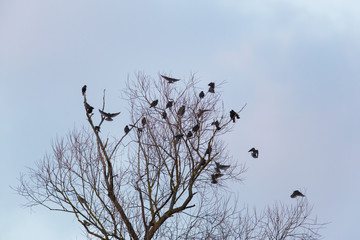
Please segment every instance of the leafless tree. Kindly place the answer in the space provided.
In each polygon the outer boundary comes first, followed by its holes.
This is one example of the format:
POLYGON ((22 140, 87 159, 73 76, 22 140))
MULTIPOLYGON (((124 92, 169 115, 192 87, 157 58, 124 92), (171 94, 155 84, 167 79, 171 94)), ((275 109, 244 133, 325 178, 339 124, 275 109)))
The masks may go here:
MULTIPOLYGON (((286 206, 278 203, 260 213, 246 209, 238 210, 237 201, 226 187, 228 181, 241 181, 246 167, 231 158, 221 136, 229 132, 236 124, 225 109, 215 85, 210 85, 211 91, 199 98, 198 82, 193 75, 187 80, 170 82, 160 76, 156 80, 139 72, 135 81, 128 80, 125 95, 130 107, 129 112, 129 122, 123 134, 109 138, 101 131, 104 124, 116 124, 116 118, 124 117, 125 113, 119 114, 107 113, 105 106, 105 91, 101 110, 97 113, 88 103, 86 97, 86 87, 83 88, 84 108, 89 126, 69 133, 66 138, 56 140, 52 145, 52 152, 48 154, 32 169, 21 177, 17 191, 28 199, 27 206, 42 205, 51 210, 66 212, 74 215, 86 232, 89 239, 279 239, 319 239, 318 230, 322 225, 310 218, 310 208, 305 200, 297 200, 294 206, 286 206), (96 116, 100 116, 99 123, 95 123, 96 116)), ((245 106, 235 109, 238 115, 245 106)))

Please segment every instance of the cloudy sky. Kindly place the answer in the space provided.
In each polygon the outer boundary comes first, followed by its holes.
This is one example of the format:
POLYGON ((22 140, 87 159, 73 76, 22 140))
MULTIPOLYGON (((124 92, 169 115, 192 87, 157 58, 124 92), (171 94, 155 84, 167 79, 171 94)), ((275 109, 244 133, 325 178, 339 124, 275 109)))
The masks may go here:
MULTIPOLYGON (((360 208, 359 173, 360 164, 357 154, 360 144, 360 5, 358 0, 286 0, 159 1, 108 1, 0 0, 0 98, 1 116, 0 133, 1 166, 0 171, 1 205, 0 230, 3 239, 52 240, 64 239, 81 240, 85 239, 82 231, 72 216, 47 210, 40 207, 29 209, 21 206, 26 202, 10 188, 17 186, 20 173, 33 166, 50 149, 52 140, 57 136, 62 137, 68 130, 86 125, 80 88, 87 83, 88 95, 92 102, 100 102, 103 88, 107 90, 109 108, 126 112, 128 105, 120 97, 127 76, 134 77, 135 72, 142 71, 157 78, 158 72, 165 72, 184 79, 194 72, 204 88, 210 81, 227 83, 220 89, 227 108, 238 108, 247 103, 240 120, 232 133, 227 136, 230 151, 238 161, 245 162, 248 168, 245 182, 234 186, 234 191, 239 193, 241 204, 259 208, 280 201, 290 204, 293 200, 288 197, 295 188, 305 192, 319 221, 330 223, 322 232, 324 239, 355 239, 360 236, 359 219, 360 208), (247 150, 254 146, 260 149, 259 159, 250 159, 247 150)), ((123 123, 114 121, 123 130, 123 123)))

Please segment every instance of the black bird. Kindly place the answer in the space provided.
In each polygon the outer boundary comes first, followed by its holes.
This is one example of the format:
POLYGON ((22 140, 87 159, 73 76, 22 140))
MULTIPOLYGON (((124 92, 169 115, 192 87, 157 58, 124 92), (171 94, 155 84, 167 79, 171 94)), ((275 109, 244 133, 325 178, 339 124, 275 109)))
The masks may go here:
POLYGON ((88 114, 91 114, 94 108, 95 107, 93 107, 86 102, 85 105, 86 110, 88 114))
POLYGON ((150 104, 150 108, 153 107, 154 107, 158 104, 158 100, 157 99, 155 100, 150 104))
POLYGON ((185 134, 177 134, 179 135, 175 135, 174 138, 175 142, 178 143, 184 135, 185 134))
POLYGON ((90 223, 85 220, 84 219, 83 224, 88 227, 88 226, 92 225, 90 223))
POLYGON ((190 131, 189 131, 186 136, 188 137, 186 138, 191 138, 193 135, 194 134, 190 131))
POLYGON ((160 75, 161 77, 168 81, 168 83, 173 83, 178 81, 181 79, 177 79, 169 77, 162 75, 160 75))
POLYGON ((212 147, 210 146, 208 146, 207 151, 206 149, 205 155, 208 154, 210 155, 212 151, 212 147))
POLYGON ((230 166, 231 165, 223 165, 217 162, 215 162, 216 166, 215 169, 224 170, 228 169, 230 166))
POLYGON ((199 111, 197 115, 198 118, 202 117, 202 115, 206 112, 210 111, 212 110, 204 109, 199 109, 199 111))
POLYGON ((142 121, 142 125, 145 125, 147 121, 145 117, 143 117, 141 123, 142 121))
POLYGON ((167 119, 167 115, 166 111, 163 111, 162 116, 163 119, 167 119))
POLYGON ((125 134, 128 134, 130 131, 130 129, 127 124, 124 129, 125 134))
POLYGON ((178 116, 182 117, 184 115, 185 111, 185 105, 184 105, 180 107, 177 113, 178 116))
POLYGON ((106 118, 104 119, 108 121, 113 121, 113 120, 112 118, 120 114, 120 112, 116 113, 109 113, 103 112, 103 111, 99 109, 100 114, 101 112, 102 117, 106 118))
POLYGON ((166 108, 171 108, 173 105, 174 101, 168 101, 166 105, 166 108))
POLYGON ((95 126, 94 129, 95 127, 95 131, 100 132, 100 126, 95 126))
POLYGON ((78 195, 77 198, 79 202, 83 204, 87 204, 87 201, 85 199, 78 195))
POLYGON ((211 125, 215 125, 217 130, 221 130, 221 127, 219 126, 220 124, 218 120, 215 121, 211 123, 211 125))
POLYGON ((219 173, 215 173, 217 174, 212 174, 211 176, 212 180, 211 183, 213 184, 217 184, 218 183, 217 178, 219 178, 223 176, 223 174, 219 173))
POLYGON ((237 113, 233 110, 230 111, 230 115, 231 121, 232 119, 235 124, 235 118, 240 119, 239 115, 237 114, 239 113, 237 113))
POLYGON ((257 149, 253 148, 252 148, 247 152, 251 152, 251 156, 254 158, 258 158, 259 151, 257 149))
POLYGON ((215 89, 214 91, 215 87, 215 83, 213 82, 211 82, 208 84, 209 88, 208 92, 215 93, 215 89))
POLYGON ((85 95, 87 87, 85 84, 82 88, 82 95, 85 95))
POLYGON ((291 195, 290 197, 293 198, 295 198, 299 196, 301 197, 305 197, 305 195, 300 192, 301 191, 295 190, 291 195))
POLYGON ((192 131, 195 132, 199 130, 199 124, 198 124, 196 125, 192 128, 192 131))
POLYGON ((199 95, 200 99, 204 98, 205 95, 203 91, 201 91, 199 95))
POLYGON ((202 158, 200 163, 201 165, 205 165, 206 164, 206 160, 203 158, 202 158))

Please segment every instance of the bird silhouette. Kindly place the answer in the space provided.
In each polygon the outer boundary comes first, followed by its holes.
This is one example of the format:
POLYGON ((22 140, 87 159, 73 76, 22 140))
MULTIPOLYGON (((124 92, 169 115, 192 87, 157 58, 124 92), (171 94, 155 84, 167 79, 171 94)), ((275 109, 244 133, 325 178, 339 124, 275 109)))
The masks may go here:
POLYGON ((202 117, 205 112, 212 111, 208 109, 199 109, 197 116, 198 118, 202 117))
POLYGON ((86 102, 85 105, 86 110, 88 114, 91 114, 94 108, 95 107, 93 107, 86 102))
POLYGON ((300 192, 301 191, 295 190, 291 195, 290 197, 293 198, 295 198, 299 196, 300 197, 305 197, 305 195, 300 192))
POLYGON ((198 124, 196 125, 192 128, 193 133, 194 132, 197 132, 199 129, 199 124, 198 124))
POLYGON ((87 204, 87 201, 85 199, 78 195, 77 198, 79 202, 83 204, 87 204))
POLYGON ((82 95, 85 95, 87 88, 87 86, 85 84, 82 88, 82 95))
POLYGON ((230 111, 230 115, 231 121, 232 119, 235 124, 235 118, 240 119, 239 115, 237 114, 239 113, 237 113, 233 110, 230 111))
POLYGON ((184 115, 185 111, 185 105, 184 105, 180 107, 177 113, 178 116, 181 117, 184 115))
POLYGON ((125 134, 128 134, 130 131, 130 129, 128 125, 126 125, 124 129, 125 134))
POLYGON ((204 92, 202 90, 199 94, 200 99, 204 98, 205 96, 204 92))
POLYGON ((228 169, 230 166, 231 165, 223 165, 215 161, 216 166, 215 169, 224 170, 228 169))
POLYGON ((215 93, 215 89, 214 91, 215 87, 215 83, 213 82, 211 82, 208 84, 209 88, 208 92, 215 93))
POLYGON ((220 124, 218 120, 215 121, 211 123, 211 125, 215 125, 215 126, 217 130, 221 130, 220 124))
POLYGON ((96 126, 94 127, 95 131, 100 132, 100 126, 96 126))
POLYGON ((143 117, 141 123, 142 121, 142 125, 145 125, 147 121, 145 117, 143 117))
POLYGON ((86 227, 87 225, 87 227, 91 225, 88 221, 84 220, 83 223, 86 227))
POLYGON ((160 75, 161 77, 168 81, 168 83, 173 83, 178 81, 181 79, 177 79, 169 77, 162 75, 160 75))
POLYGON ((177 134, 179 135, 175 135, 174 138, 175 142, 178 143, 184 135, 185 134, 177 134))
POLYGON ((211 177, 212 179, 211 183, 213 184, 217 184, 219 182, 216 180, 224 175, 220 173, 215 173, 217 174, 212 174, 211 177))
POLYGON ((203 158, 201 158, 200 165, 205 165, 206 164, 206 160, 203 158))
POLYGON ((167 119, 167 115, 166 111, 163 111, 162 113, 162 117, 163 119, 167 119))
POLYGON ((188 137, 186 138, 191 138, 193 135, 194 134, 190 131, 189 131, 186 136, 188 137))
POLYGON ((254 158, 258 158, 259 151, 257 149, 253 148, 252 148, 247 152, 251 152, 252 157, 254 158))
POLYGON ((109 113, 103 112, 103 111, 99 109, 99 111, 101 114, 104 119, 105 117, 105 120, 109 121, 113 121, 113 119, 111 118, 115 117, 120 114, 120 112, 116 113, 109 113))
POLYGON ((150 104, 150 108, 153 107, 154 107, 158 104, 158 100, 157 99, 155 100, 150 104))
POLYGON ((168 101, 166 105, 166 108, 171 108, 173 105, 174 101, 168 101))

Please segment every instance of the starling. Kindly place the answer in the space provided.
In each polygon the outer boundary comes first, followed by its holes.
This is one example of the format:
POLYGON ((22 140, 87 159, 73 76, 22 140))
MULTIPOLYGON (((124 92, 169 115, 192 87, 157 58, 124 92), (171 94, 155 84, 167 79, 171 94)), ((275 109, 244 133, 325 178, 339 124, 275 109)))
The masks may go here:
POLYGON ((210 155, 212 151, 212 147, 210 146, 208 146, 207 151, 206 149, 205 155, 208 154, 210 155))
POLYGON ((87 201, 83 198, 81 196, 77 196, 78 201, 83 204, 87 204, 87 201))
POLYGON ((82 88, 82 95, 85 95, 87 87, 85 84, 82 88))
POLYGON ((217 130, 221 130, 221 127, 219 126, 220 124, 218 120, 215 121, 211 123, 211 125, 215 125, 217 130))
POLYGON ((185 111, 185 105, 184 105, 180 107, 177 113, 178 116, 182 117, 184 115, 185 111))
POLYGON ((90 223, 85 220, 84 219, 83 224, 88 227, 88 226, 92 225, 90 223))
POLYGON ((211 82, 208 84, 209 88, 208 92, 215 93, 214 87, 215 89, 215 83, 213 82, 211 82))
POLYGON ((229 165, 223 165, 217 162, 215 162, 216 166, 216 168, 214 169, 225 170, 227 169, 231 166, 229 165))
POLYGON ((168 101, 166 105, 166 108, 171 108, 173 105, 174 101, 168 101))
POLYGON ((252 148, 247 152, 251 152, 251 156, 254 158, 258 158, 259 151, 257 149, 253 148, 252 148))
POLYGON ((171 78, 163 75, 160 75, 161 77, 168 81, 168 83, 173 83, 179 81, 180 79, 171 78))
POLYGON ((239 113, 237 113, 233 110, 230 111, 230 115, 231 121, 232 119, 235 124, 235 118, 240 119, 239 115, 237 114, 239 113))
POLYGON ((163 119, 167 119, 167 115, 166 111, 163 111, 162 116, 163 119))
POLYGON ((199 124, 198 124, 196 125, 192 128, 192 131, 195 132, 199 130, 199 124))
POLYGON ((295 198, 299 196, 301 197, 305 197, 305 195, 300 192, 301 191, 295 190, 291 195, 290 197, 293 198, 295 198))
POLYGON ((125 134, 128 134, 130 131, 130 129, 128 125, 126 125, 124 129, 125 134))
POLYGON ((198 118, 202 117, 202 115, 206 112, 211 111, 207 109, 199 109, 199 111, 197 115, 198 118))
POLYGON ((177 134, 179 135, 175 135, 174 138, 175 142, 178 143, 184 135, 185 134, 177 134))
POLYGON ((150 104, 150 108, 153 107, 154 107, 158 104, 158 100, 157 99, 155 100, 150 104))
POLYGON ((93 107, 86 102, 85 105, 86 110, 88 114, 91 114, 94 108, 95 107, 93 107))
POLYGON ((95 127, 95 131, 100 132, 100 126, 95 126, 94 129, 95 127))
POLYGON ((103 112, 103 111, 99 109, 99 111, 101 114, 104 119, 105 117, 105 120, 109 121, 113 121, 113 120, 112 118, 120 114, 120 112, 116 113, 109 113, 103 112))
POLYGON ((204 98, 205 95, 203 91, 201 91, 199 95, 200 99, 204 98))
POLYGON ((141 123, 143 124, 141 125, 145 125, 147 121, 145 117, 143 117, 141 123))
POLYGON ((217 174, 212 174, 211 176, 212 180, 211 183, 213 184, 217 184, 218 183, 217 178, 219 178, 223 176, 223 174, 219 173, 215 173, 217 174))
POLYGON ((193 135, 194 134, 190 131, 189 131, 186 136, 188 137, 186 138, 191 138, 193 135))

